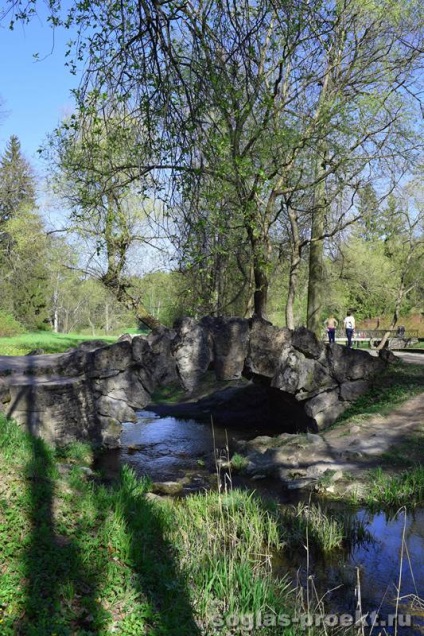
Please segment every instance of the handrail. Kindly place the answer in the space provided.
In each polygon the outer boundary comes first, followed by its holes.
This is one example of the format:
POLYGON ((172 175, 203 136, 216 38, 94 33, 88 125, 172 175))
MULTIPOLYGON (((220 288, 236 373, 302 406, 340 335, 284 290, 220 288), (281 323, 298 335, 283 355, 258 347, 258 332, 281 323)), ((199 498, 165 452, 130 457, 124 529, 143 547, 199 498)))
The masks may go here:
MULTIPOLYGON (((389 333, 389 338, 399 337, 405 339, 418 338, 419 331, 406 329, 402 333, 397 329, 389 330, 391 329, 362 329, 358 328, 354 330, 353 339, 361 338, 366 339, 382 339, 386 333, 389 333)), ((345 337, 345 330, 342 328, 337 328, 335 334, 336 338, 345 337)), ((323 331, 323 337, 327 334, 326 330, 323 331)))

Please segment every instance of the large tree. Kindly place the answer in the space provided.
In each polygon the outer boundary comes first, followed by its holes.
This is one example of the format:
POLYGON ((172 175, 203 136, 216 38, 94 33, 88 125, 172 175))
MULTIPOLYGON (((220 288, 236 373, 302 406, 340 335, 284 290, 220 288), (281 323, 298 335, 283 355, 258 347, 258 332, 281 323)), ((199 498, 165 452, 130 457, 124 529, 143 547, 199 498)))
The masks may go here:
POLYGON ((37 213, 29 209, 21 208, 19 214, 13 217, 4 224, 4 232, 7 237, 3 242, 0 254, 1 289, 0 306, 14 316, 22 324, 30 329, 46 328, 48 321, 51 291, 48 255, 49 243, 42 220, 37 213))
POLYGON ((138 181, 135 186, 134 169, 130 166, 138 149, 137 144, 138 129, 134 126, 122 126, 118 111, 103 113, 91 112, 90 117, 86 112, 83 121, 74 115, 62 125, 51 138, 50 145, 52 168, 52 184, 70 210, 70 217, 67 229, 78 237, 88 248, 86 263, 81 265, 89 275, 98 279, 127 309, 131 309, 138 320, 151 328, 157 327, 160 323, 146 308, 142 299, 131 284, 129 257, 131 249, 136 245, 145 249, 152 238, 147 221, 154 213, 154 206, 148 193, 152 194, 153 181, 150 175, 142 181, 137 170, 138 181), (124 168, 125 161, 129 165, 124 168))

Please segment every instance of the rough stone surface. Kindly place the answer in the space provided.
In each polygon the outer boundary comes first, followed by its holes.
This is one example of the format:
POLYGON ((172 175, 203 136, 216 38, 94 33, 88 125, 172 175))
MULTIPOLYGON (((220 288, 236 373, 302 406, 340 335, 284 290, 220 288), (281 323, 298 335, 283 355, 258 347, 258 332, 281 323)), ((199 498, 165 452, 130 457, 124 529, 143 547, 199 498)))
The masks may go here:
POLYGON ((199 321, 185 317, 172 330, 163 328, 155 330, 148 336, 123 337, 113 345, 106 345, 101 341, 93 341, 63 354, 0 357, 0 405, 7 414, 15 418, 32 432, 52 442, 65 443, 74 439, 87 439, 103 445, 118 446, 122 422, 133 420, 135 411, 147 405, 154 389, 179 381, 187 392, 192 392, 205 372, 212 368, 218 380, 239 381, 242 375, 253 383, 257 390, 229 389, 222 397, 220 405, 206 401, 199 405, 200 412, 231 423, 241 412, 244 425, 254 419, 276 422, 282 431, 317 430, 331 424, 347 406, 367 389, 369 379, 385 367, 387 354, 374 357, 363 351, 349 349, 337 344, 327 345, 317 340, 314 334, 303 328, 295 330, 281 329, 261 319, 219 318, 206 317, 199 321))
POLYGON ((212 339, 213 363, 216 376, 218 380, 231 380, 241 378, 249 348, 249 326, 247 321, 239 318, 232 318, 226 319, 220 318, 209 322, 209 329, 212 339))
POLYGON ((178 372, 182 385, 186 390, 191 391, 196 385, 199 379, 207 370, 212 360, 212 344, 209 331, 205 326, 191 318, 184 318, 177 324, 177 334, 173 342, 172 351, 177 366, 178 372))
POLYGON ((275 477, 281 480, 287 488, 301 488, 306 487, 330 492, 328 487, 342 494, 352 491, 359 493, 362 484, 356 480, 364 479, 371 469, 381 466, 382 461, 381 456, 390 449, 408 441, 413 435, 421 432, 424 419, 424 392, 401 405, 388 416, 371 416, 355 425, 348 423, 323 431, 318 435, 313 434, 270 437, 260 436, 247 442, 239 442, 237 448, 249 461, 247 472, 250 476, 275 477), (354 487, 350 482, 355 477, 354 487), (321 486, 320 480, 325 480, 321 486))
POLYGON ((134 361, 138 366, 138 376, 142 385, 148 393, 153 392, 157 386, 165 386, 178 380, 177 366, 176 361, 172 354, 172 347, 175 336, 175 332, 171 330, 160 329, 150 334, 147 338, 139 337, 135 337, 132 341, 132 348, 134 361))
POLYGON ((272 378, 276 372, 282 351, 286 346, 290 346, 291 335, 291 331, 285 328, 281 329, 264 320, 256 318, 250 321, 250 335, 248 352, 248 356, 245 363, 245 374, 253 376, 256 375, 272 378))

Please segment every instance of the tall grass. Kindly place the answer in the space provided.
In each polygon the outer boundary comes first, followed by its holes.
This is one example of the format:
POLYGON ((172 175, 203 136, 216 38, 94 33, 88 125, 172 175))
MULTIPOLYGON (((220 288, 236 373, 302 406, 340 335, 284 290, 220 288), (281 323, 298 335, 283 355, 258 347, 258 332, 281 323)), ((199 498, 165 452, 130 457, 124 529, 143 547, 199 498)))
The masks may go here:
POLYGON ((324 510, 319 503, 308 502, 310 503, 299 502, 298 504, 286 507, 282 512, 283 530, 282 539, 287 548, 292 549, 304 545, 307 536, 309 547, 314 550, 325 553, 368 539, 368 535, 364 525, 353 512, 346 511, 340 512, 324 510))
POLYGON ((284 593, 288 588, 287 580, 275 581, 272 570, 272 555, 280 548, 280 543, 277 516, 266 510, 253 494, 233 490, 226 493, 208 492, 201 496, 192 496, 173 505, 174 529, 171 539, 180 554, 180 561, 189 578, 190 586, 196 597, 196 604, 203 618, 217 614, 242 614, 279 606, 284 598, 284 593), (195 560, 190 557, 194 550, 195 560))
POLYGON ((388 474, 379 468, 372 472, 366 499, 366 504, 373 507, 378 506, 385 507, 415 506, 424 503, 424 465, 418 465, 400 473, 392 475, 388 474))

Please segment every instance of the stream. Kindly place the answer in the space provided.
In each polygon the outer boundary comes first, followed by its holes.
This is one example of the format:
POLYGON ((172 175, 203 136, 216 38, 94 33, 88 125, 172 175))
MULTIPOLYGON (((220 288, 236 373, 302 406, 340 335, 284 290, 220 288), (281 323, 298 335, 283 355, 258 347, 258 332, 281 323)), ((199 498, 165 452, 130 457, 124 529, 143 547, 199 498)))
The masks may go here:
MULTIPOLYGON (((396 591, 400 584, 401 603, 398 609, 399 621, 397 631, 398 636, 418 636, 424 634, 424 601, 418 601, 424 598, 424 509, 393 512, 374 512, 361 508, 353 510, 356 517, 362 521, 367 531, 368 539, 345 550, 340 550, 328 556, 310 554, 308 565, 305 551, 279 557, 278 567, 285 572, 305 590, 308 582, 318 598, 324 598, 326 611, 338 615, 348 613, 354 617, 358 601, 355 591, 359 577, 363 613, 369 612, 366 625, 370 626, 373 620, 379 621, 367 632, 376 636, 395 633, 391 617, 395 612, 396 591)), ((249 430, 249 437, 244 430, 231 429, 228 433, 224 428, 168 416, 161 417, 150 411, 139 411, 137 423, 124 423, 121 439, 122 448, 103 453, 96 464, 108 478, 117 475, 122 464, 129 464, 139 476, 148 475, 154 482, 183 481, 182 496, 217 485, 217 458, 224 461, 234 453, 235 441, 273 432, 249 430)), ((285 491, 275 479, 253 480, 232 474, 231 487, 249 488, 284 505, 300 501, 303 495, 297 491, 285 491)), ((328 504, 321 501, 322 507, 340 509, 340 503, 328 504)))

